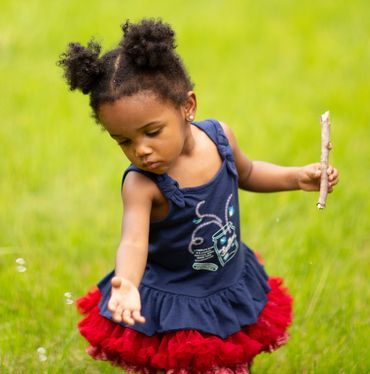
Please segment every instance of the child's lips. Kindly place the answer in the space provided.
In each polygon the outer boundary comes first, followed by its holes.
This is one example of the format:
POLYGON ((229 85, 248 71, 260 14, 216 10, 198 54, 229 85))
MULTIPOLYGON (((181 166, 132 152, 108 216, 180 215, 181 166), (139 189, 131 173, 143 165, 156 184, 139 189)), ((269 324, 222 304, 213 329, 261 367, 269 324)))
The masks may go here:
POLYGON ((145 168, 148 168, 146 169, 152 170, 158 168, 161 164, 161 162, 157 161, 155 162, 148 162, 144 163, 145 168))

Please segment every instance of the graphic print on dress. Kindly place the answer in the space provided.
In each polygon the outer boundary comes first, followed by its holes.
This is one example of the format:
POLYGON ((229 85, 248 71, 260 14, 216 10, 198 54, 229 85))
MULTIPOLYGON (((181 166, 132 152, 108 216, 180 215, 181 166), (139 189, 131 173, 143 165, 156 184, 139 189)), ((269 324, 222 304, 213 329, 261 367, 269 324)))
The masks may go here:
POLYGON ((215 262, 217 258, 220 265, 223 266, 234 257, 237 252, 239 246, 236 232, 234 224, 230 219, 234 214, 235 210, 233 205, 229 206, 233 195, 231 193, 226 201, 225 210, 225 222, 223 222, 221 218, 214 214, 201 213, 200 210, 201 206, 205 204, 205 200, 198 203, 195 210, 197 218, 193 218, 193 223, 198 225, 194 230, 188 248, 189 252, 194 255, 194 262, 192 266, 194 270, 199 270, 218 271, 219 265, 215 262), (211 238, 213 242, 211 246, 202 247, 207 239, 200 235, 200 231, 208 225, 216 225, 218 228, 213 234, 211 238))

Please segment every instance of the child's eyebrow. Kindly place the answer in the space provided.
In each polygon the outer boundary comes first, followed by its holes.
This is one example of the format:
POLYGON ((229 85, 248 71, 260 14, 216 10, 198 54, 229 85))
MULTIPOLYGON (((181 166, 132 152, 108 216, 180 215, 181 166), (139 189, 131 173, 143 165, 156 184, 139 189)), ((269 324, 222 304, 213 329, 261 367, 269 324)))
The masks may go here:
MULTIPOLYGON (((147 127, 151 126, 150 125, 158 124, 161 122, 159 121, 154 121, 150 122, 142 126, 135 131, 138 131, 144 129, 147 127)), ((113 138, 119 138, 123 136, 120 134, 111 134, 109 135, 113 138)))

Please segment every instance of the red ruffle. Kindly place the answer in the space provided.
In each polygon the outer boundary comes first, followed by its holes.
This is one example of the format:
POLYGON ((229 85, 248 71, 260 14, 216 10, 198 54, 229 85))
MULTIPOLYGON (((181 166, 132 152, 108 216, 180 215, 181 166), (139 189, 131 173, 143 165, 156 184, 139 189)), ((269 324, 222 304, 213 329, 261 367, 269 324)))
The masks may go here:
POLYGON ((158 370, 165 370, 168 374, 207 373, 230 373, 247 374, 247 369, 242 365, 250 364, 255 356, 263 351, 272 351, 286 342, 288 338, 287 329, 292 320, 292 298, 283 286, 281 278, 270 278, 268 282, 272 290, 268 294, 268 301, 255 324, 247 326, 240 331, 224 339, 194 330, 181 330, 153 336, 147 336, 130 328, 126 328, 105 318, 100 315, 98 306, 101 296, 100 292, 97 288, 78 300, 77 305, 80 312, 87 315, 78 325, 81 333, 91 345, 86 351, 95 359, 109 360, 114 364, 120 366, 129 371, 140 373, 154 373, 158 370))

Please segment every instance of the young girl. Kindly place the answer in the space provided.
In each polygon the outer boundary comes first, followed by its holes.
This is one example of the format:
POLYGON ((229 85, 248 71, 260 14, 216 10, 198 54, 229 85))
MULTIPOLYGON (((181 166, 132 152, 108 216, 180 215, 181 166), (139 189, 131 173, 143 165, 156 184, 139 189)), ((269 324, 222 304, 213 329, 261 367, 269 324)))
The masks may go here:
MULTIPOLYGON (((309 191, 319 190, 320 163, 299 167, 283 167, 259 161, 250 161, 241 151, 230 127, 214 119, 194 122, 197 106, 193 85, 180 58, 175 52, 174 33, 170 26, 159 20, 145 19, 135 25, 127 22, 123 25, 124 36, 117 48, 99 57, 100 45, 92 41, 85 47, 73 42, 59 60, 71 89, 78 89, 90 96, 90 103, 96 119, 117 143, 131 163, 122 178, 122 197, 124 208, 121 239, 117 252, 115 269, 100 281, 97 288, 78 301, 79 310, 87 316, 79 323, 80 333, 91 343, 87 351, 92 357, 109 361, 131 371, 145 373, 247 373, 254 357, 262 351, 272 351, 287 341, 287 329, 292 320, 291 297, 282 285, 282 279, 268 277, 255 255, 240 239, 238 188, 251 191, 266 192, 300 189, 309 191)), ((338 180, 338 172, 331 166, 328 171, 330 192, 338 180)))

